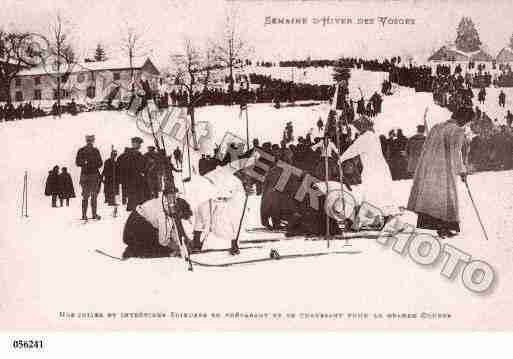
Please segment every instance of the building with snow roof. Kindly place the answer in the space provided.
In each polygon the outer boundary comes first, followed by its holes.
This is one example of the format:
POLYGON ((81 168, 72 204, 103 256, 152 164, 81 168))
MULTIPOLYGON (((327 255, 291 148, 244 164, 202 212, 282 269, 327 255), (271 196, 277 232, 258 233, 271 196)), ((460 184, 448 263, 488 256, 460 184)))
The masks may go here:
POLYGON ((68 100, 74 99, 78 102, 97 102, 110 97, 119 99, 127 97, 130 93, 132 78, 136 81, 146 78, 152 88, 158 88, 160 72, 149 58, 134 58, 131 65, 129 59, 110 60, 99 62, 93 62, 77 63, 61 65, 60 72, 50 66, 42 66, 21 70, 10 85, 11 100, 16 101, 52 101, 57 99, 57 88, 58 78, 61 77, 61 99, 68 100))
POLYGON ((500 51, 496 57, 496 60, 498 64, 502 63, 502 64, 506 63, 513 64, 513 49, 509 47, 505 47, 500 51))
POLYGON ((452 70, 459 64, 463 68, 467 68, 468 63, 471 62, 475 63, 476 65, 481 64, 485 65, 485 69, 490 69, 494 58, 483 50, 482 49, 472 52, 465 52, 458 50, 455 46, 449 45, 444 45, 428 58, 428 63, 434 67, 439 64, 450 66, 452 70))

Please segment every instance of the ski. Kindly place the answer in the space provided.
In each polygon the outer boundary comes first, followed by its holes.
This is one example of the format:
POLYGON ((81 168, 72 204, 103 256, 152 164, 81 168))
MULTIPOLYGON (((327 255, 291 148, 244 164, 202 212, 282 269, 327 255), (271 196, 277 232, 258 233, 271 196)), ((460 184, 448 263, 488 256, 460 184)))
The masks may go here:
POLYGON ((259 263, 273 261, 277 261, 285 259, 294 259, 312 257, 318 257, 330 255, 351 254, 358 254, 362 251, 340 251, 305 253, 299 253, 293 254, 281 255, 274 249, 272 249, 268 257, 258 258, 245 260, 221 263, 212 263, 202 262, 195 260, 191 259, 192 263, 198 266, 203 267, 228 267, 233 266, 259 263))
MULTIPOLYGON (((212 248, 214 249, 209 249, 203 250, 199 252, 193 253, 191 251, 191 256, 194 255, 194 256, 209 253, 229 252, 231 248, 212 248)), ((95 252, 104 256, 121 261, 125 261, 129 259, 130 258, 122 258, 108 253, 100 249, 95 249, 95 252)), ((256 249, 262 249, 265 247, 263 246, 248 246, 244 247, 240 247, 239 249, 241 250, 256 249)), ((175 258, 179 258, 181 257, 177 257, 175 258)), ((150 259, 152 258, 147 258, 150 259)))
MULTIPOLYGON (((298 236, 266 238, 249 239, 240 241, 241 244, 256 244, 260 243, 281 242, 285 242, 296 239, 303 239, 306 241, 321 241, 325 240, 323 236, 314 236, 298 235, 298 236)), ((340 235, 335 235, 330 237, 330 240, 340 240, 363 239, 376 239, 382 236, 392 236, 389 234, 380 234, 379 232, 369 233, 360 233, 356 232, 354 233, 345 233, 344 236, 340 235)))
POLYGON ((95 252, 110 258, 113 259, 120 261, 125 261, 126 259, 116 256, 110 254, 102 250, 98 249, 96 249, 95 252))
POLYGON ((284 233, 287 231, 284 229, 274 230, 266 228, 267 227, 255 227, 251 228, 246 228, 245 231, 247 233, 284 233))
MULTIPOLYGON (((211 249, 205 249, 198 252, 191 252, 191 255, 199 255, 207 253, 222 252, 229 252, 230 250, 230 248, 213 248, 211 249)), ((239 247, 240 250, 257 249, 261 249, 265 247, 263 246, 246 246, 244 247, 239 247)))

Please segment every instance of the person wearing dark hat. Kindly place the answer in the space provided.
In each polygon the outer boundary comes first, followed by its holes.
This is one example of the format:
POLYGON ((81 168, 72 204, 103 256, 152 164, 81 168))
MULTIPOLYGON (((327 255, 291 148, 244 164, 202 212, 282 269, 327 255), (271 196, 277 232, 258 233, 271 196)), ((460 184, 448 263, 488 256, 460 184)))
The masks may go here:
POLYGON ((408 158, 407 173, 407 178, 412 178, 416 168, 426 137, 424 134, 425 130, 425 125, 417 125, 417 133, 411 137, 408 141, 406 149, 406 153, 408 158))
POLYGON ((457 188, 455 177, 459 175, 462 181, 466 183, 466 168, 463 161, 462 150, 465 138, 464 125, 473 118, 472 108, 464 107, 457 109, 449 120, 435 125, 431 130, 426 139, 415 171, 412 188, 410 194, 407 209, 418 214, 417 227, 425 229, 436 230, 439 237, 443 238, 455 236, 460 230, 457 188))
POLYGON ((182 152, 178 146, 177 146, 175 150, 174 149, 173 154, 175 161, 176 165, 178 169, 182 169, 183 157, 183 156, 182 152))
POLYGON ((131 148, 129 147, 125 147, 124 152, 118 157, 117 162, 117 176, 119 181, 121 185, 121 192, 122 204, 125 205, 127 204, 128 196, 128 182, 127 178, 128 166, 129 152, 130 154, 131 148))
POLYGON ((133 211, 137 205, 141 204, 145 201, 150 198, 148 185, 146 177, 146 161, 143 155, 140 153, 140 149, 143 142, 142 138, 138 137, 133 137, 131 140, 132 147, 127 157, 127 173, 126 171, 128 196, 127 201, 127 211, 133 211))
POLYGON ((58 178, 59 174, 59 166, 55 165, 53 168, 49 173, 46 181, 45 188, 45 195, 47 196, 51 196, 52 200, 51 199, 51 204, 52 208, 56 208, 57 206, 57 199, 59 192, 58 178))
POLYGON ((505 107, 506 99, 506 95, 502 89, 498 97, 499 107, 505 107))
POLYGON ((75 192, 72 179, 68 172, 66 167, 62 167, 58 178, 59 188, 59 194, 60 206, 62 207, 65 199, 66 201, 66 206, 69 207, 69 198, 75 198, 75 192))
POLYGON ((104 192, 105 202, 110 206, 117 206, 116 197, 119 193, 119 186, 120 180, 119 175, 118 164, 116 160, 117 154, 117 150, 112 150, 110 158, 106 160, 104 166, 101 177, 104 185, 104 192))
POLYGON ((82 188, 82 219, 87 221, 87 213, 89 198, 91 199, 92 218, 97 220, 101 219, 97 212, 97 197, 100 187, 100 174, 99 169, 102 167, 103 163, 99 150, 94 145, 95 138, 94 135, 86 135, 86 146, 80 148, 77 153, 75 162, 78 167, 81 167, 80 184, 82 188))
POLYGON ((151 198, 157 198, 159 194, 162 190, 162 183, 163 167, 162 158, 156 150, 155 146, 148 146, 148 151, 144 155, 146 163, 146 176, 150 193, 151 198))

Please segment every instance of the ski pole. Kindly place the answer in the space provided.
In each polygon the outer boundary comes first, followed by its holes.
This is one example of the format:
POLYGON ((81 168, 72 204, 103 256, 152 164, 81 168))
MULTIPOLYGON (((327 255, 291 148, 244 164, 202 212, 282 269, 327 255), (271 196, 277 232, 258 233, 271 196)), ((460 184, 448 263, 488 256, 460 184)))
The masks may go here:
POLYGON ((466 186, 468 193, 474 209, 477 217, 480 224, 486 240, 488 240, 488 236, 485 228, 481 219, 481 217, 478 210, 472 195, 467 181, 466 179, 464 182, 466 186))
POLYGON ((21 210, 21 217, 25 216, 24 215, 25 198, 26 184, 26 173, 24 174, 23 183, 22 195, 21 210))
MULTIPOLYGON (((343 169, 342 164, 337 158, 337 164, 339 172, 339 178, 341 190, 342 202, 343 224, 344 228, 341 233, 343 239, 344 238, 345 224, 346 223, 345 208, 344 190, 343 183, 343 169)), ((336 130, 337 148, 339 152, 339 156, 341 156, 342 155, 340 139, 340 130, 339 126, 341 123, 341 119, 340 117, 338 123, 336 123, 336 130)), ((326 193, 329 193, 328 189, 326 193)))
MULTIPOLYGON (((324 141, 325 149, 325 158, 324 162, 325 168, 325 177, 326 193, 330 192, 329 191, 328 182, 329 171, 328 150, 328 146, 329 140, 326 136, 328 135, 326 130, 325 135, 324 141)), ((330 229, 329 227, 330 223, 330 219, 328 215, 326 213, 326 224, 325 239, 327 242, 327 248, 329 248, 330 233, 330 229)), ((327 200, 327 196, 326 194, 326 198, 327 200)))
POLYGON ((245 189, 245 199, 243 208, 239 224, 235 241, 238 245, 240 233, 243 222, 245 215, 248 199, 248 195, 245 189))
POLYGON ((25 171, 25 217, 29 218, 28 217, 28 173, 29 172, 25 171))

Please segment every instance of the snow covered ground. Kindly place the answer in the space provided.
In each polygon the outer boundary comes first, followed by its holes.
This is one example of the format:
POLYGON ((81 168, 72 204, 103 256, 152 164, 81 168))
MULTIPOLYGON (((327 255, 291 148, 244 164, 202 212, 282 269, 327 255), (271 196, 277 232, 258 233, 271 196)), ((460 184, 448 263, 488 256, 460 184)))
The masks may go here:
MULTIPOLYGON (((98 248, 119 256, 124 248, 120 238, 127 213, 121 209, 119 218, 112 218, 100 194, 100 212, 104 217, 101 221, 84 225, 80 223, 80 198, 72 200, 69 208, 50 208, 50 199, 43 195, 47 171, 55 165, 67 166, 72 175, 76 191, 79 196, 78 169, 74 165, 75 152, 84 144, 84 134, 94 133, 103 158, 107 158, 112 144, 120 150, 129 144, 130 137, 141 134, 132 118, 117 112, 96 112, 54 119, 50 117, 0 124, 1 144, 0 211, 3 223, 0 239, 0 328, 198 328, 238 328, 242 326, 254 328, 364 328, 457 328, 478 329, 510 327, 513 315, 511 307, 513 246, 510 241, 513 236, 513 177, 511 171, 471 175, 469 182, 490 238, 485 240, 464 187, 459 184, 462 224, 462 235, 442 242, 451 244, 476 258, 488 262, 496 271, 497 283, 490 293, 478 295, 467 290, 461 282, 461 267, 455 279, 449 280, 440 275, 441 263, 428 267, 418 266, 406 255, 400 255, 373 239, 355 239, 350 242, 358 254, 294 259, 228 268, 196 268, 193 273, 187 272, 183 261, 176 259, 131 260, 121 263, 95 253, 98 248), (184 312, 221 313, 221 319, 114 319, 60 319, 59 312, 140 312, 184 312), (369 319, 270 319, 266 321, 255 319, 240 320, 224 318, 224 312, 302 313, 370 313, 369 319), (451 319, 386 319, 388 313, 423 313, 451 313, 451 319), (24 170, 29 172, 28 218, 21 218, 20 205, 24 170), (383 313, 385 319, 374 319, 371 313, 383 313)), ((268 104, 250 105, 250 137, 279 141, 285 122, 293 121, 296 136, 303 134, 314 125, 319 116, 325 117, 327 106, 274 108, 268 104)), ((380 134, 401 126, 407 135, 421 122, 425 107, 429 105, 428 120, 430 125, 445 119, 431 102, 429 94, 417 94, 402 88, 395 96, 385 98, 383 114, 375 121, 380 134)), ((239 119, 239 107, 214 106, 198 110, 198 120, 210 120, 215 128, 214 137, 218 144, 227 129, 245 138, 244 120, 239 119)), ((406 204, 412 181, 397 181, 391 189, 399 203, 406 204)), ((251 196, 249 204, 248 225, 258 225, 259 197, 251 196)), ((243 232, 240 239, 245 240, 281 235, 243 232)), ((208 247, 228 247, 228 241, 209 237, 208 247)), ((403 217, 408 223, 415 224, 415 215, 408 214, 403 217)), ((146 146, 152 143, 150 136, 143 136, 146 146)))

